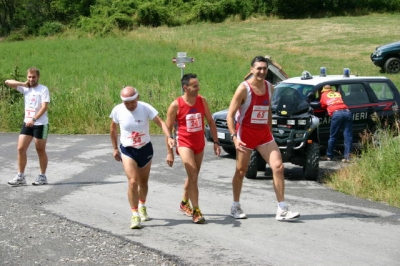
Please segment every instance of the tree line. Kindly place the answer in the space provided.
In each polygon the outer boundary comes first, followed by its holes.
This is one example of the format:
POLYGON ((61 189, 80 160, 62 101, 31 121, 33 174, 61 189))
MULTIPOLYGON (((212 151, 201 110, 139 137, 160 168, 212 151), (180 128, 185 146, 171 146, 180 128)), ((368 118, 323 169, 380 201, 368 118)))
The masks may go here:
POLYGON ((244 20, 252 16, 271 16, 286 19, 315 18, 334 16, 355 15, 365 15, 374 12, 385 12, 398 13, 400 9, 400 0, 305 0, 301 1, 295 0, 0 0, 0 36, 10 36, 17 40, 29 36, 40 35, 44 36, 57 34, 68 28, 80 29, 86 32, 98 35, 105 35, 116 29, 123 30, 131 30, 141 25, 154 27, 163 26, 177 26, 200 22, 206 22, 219 23, 231 17, 237 19, 244 20))

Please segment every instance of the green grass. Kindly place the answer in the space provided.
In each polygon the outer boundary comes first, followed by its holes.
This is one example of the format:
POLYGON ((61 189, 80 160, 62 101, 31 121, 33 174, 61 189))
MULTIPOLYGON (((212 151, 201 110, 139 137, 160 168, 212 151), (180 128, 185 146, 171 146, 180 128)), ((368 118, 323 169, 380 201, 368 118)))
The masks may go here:
MULTIPOLYGON (((95 38, 71 31, 57 37, 32 39, 21 42, 0 41, 0 78, 9 79, 16 65, 24 74, 28 67, 35 66, 41 69, 41 83, 49 87, 51 94, 50 117, 51 133, 74 134, 109 133, 109 114, 114 105, 120 103, 119 92, 124 85, 132 85, 138 88, 141 99, 152 104, 164 119, 169 103, 181 94, 179 81, 182 71, 171 63, 177 52, 187 52, 188 56, 195 58, 195 62, 187 65, 185 73, 198 73, 202 93, 208 99, 212 112, 226 108, 235 89, 248 71, 251 59, 257 55, 269 55, 282 66, 289 76, 299 76, 304 69, 318 75, 320 66, 326 66, 328 74, 341 74, 344 68, 350 68, 353 74, 368 76, 388 76, 400 89, 400 74, 394 75, 381 74, 368 58, 377 46, 399 40, 400 24, 400 14, 376 14, 368 16, 294 20, 282 20, 271 18, 254 18, 244 22, 230 21, 218 24, 201 24, 171 28, 139 28, 131 32, 115 32, 114 36, 105 38, 95 38)), ((400 207, 400 185, 397 177, 399 140, 391 139, 386 148, 381 147, 378 152, 365 153, 357 163, 352 164, 328 179, 328 185, 346 193, 386 203, 400 207)), ((23 112, 23 102, 12 104, 3 99, 0 103, 0 132, 15 132, 19 130, 23 112)), ((153 124, 151 133, 161 133, 153 124)))
MULTIPOLYGON (((327 67, 328 74, 342 73, 344 67, 349 67, 354 75, 382 75, 369 59, 370 53, 379 45, 398 40, 397 34, 400 30, 399 15, 372 15, 359 17, 338 17, 322 19, 286 20, 256 18, 243 22, 229 21, 219 24, 201 24, 172 28, 140 28, 131 32, 116 32, 113 37, 101 38, 90 38, 70 31, 59 37, 37 38, 20 42, 0 42, 0 77, 9 78, 6 73, 11 73, 15 65, 23 71, 32 65, 41 69, 41 82, 50 88, 52 100, 49 113, 53 133, 108 133, 108 115, 113 106, 119 102, 118 94, 123 85, 135 85, 141 94, 141 99, 155 105, 163 118, 170 102, 180 94, 179 81, 182 72, 171 62, 177 52, 184 51, 190 56, 195 58, 195 62, 186 66, 185 73, 193 72, 199 75, 202 94, 209 100, 212 112, 226 108, 235 89, 249 69, 249 62, 256 55, 269 55, 284 67, 285 71, 291 76, 298 76, 304 69, 317 74, 321 65, 327 67)), ((19 123, 10 121, 20 120, 21 103, 20 107, 1 106, 0 131, 19 131, 19 123)), ((389 77, 400 87, 400 75, 393 75, 389 77)), ((158 128, 151 128, 154 132, 159 133, 158 128)))
MULTIPOLYGON (((354 195, 363 198, 381 202, 400 208, 400 181, 399 176, 400 162, 398 159, 400 155, 400 137, 393 138, 393 131, 383 131, 379 134, 378 145, 371 143, 367 143, 359 158, 353 158, 355 162, 346 167, 341 169, 332 175, 326 178, 328 186, 347 194, 354 195)), ((398 137, 399 128, 394 129, 398 137)))

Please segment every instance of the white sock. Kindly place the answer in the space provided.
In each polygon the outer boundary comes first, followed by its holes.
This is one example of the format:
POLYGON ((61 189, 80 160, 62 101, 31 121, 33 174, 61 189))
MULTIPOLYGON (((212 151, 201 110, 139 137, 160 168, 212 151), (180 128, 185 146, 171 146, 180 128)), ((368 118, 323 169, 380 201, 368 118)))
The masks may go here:
POLYGON ((236 202, 234 201, 232 205, 233 207, 237 207, 240 206, 240 202, 236 202))
POLYGON ((282 202, 278 202, 278 208, 282 209, 286 209, 284 208, 287 207, 287 204, 283 201, 282 202))

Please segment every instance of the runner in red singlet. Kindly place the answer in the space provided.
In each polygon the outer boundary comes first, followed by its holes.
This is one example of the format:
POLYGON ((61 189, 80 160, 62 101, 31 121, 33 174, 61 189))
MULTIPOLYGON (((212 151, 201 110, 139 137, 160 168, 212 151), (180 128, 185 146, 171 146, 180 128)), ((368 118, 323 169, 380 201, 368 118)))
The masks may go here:
POLYGON ((244 177, 247 171, 252 150, 256 149, 272 169, 273 175, 273 183, 276 196, 278 203, 278 209, 276 215, 276 220, 290 220, 297 219, 301 215, 297 212, 291 212, 284 200, 284 168, 280 152, 278 147, 272 136, 272 114, 270 110, 270 101, 273 91, 273 87, 269 82, 265 81, 268 69, 268 63, 265 57, 261 56, 257 56, 252 60, 250 70, 252 76, 246 81, 241 83, 238 87, 231 101, 227 117, 228 126, 231 136, 236 148, 236 170, 232 181, 233 193, 233 204, 231 210, 231 216, 237 219, 248 218, 241 208, 239 201, 244 177))
MULTIPOLYGON (((179 209, 188 216, 191 216, 194 223, 204 223, 205 219, 200 211, 198 199, 199 198, 198 183, 198 178, 203 158, 205 142, 204 129, 204 117, 206 118, 212 134, 214 137, 214 152, 218 157, 220 154, 220 149, 217 137, 217 131, 214 120, 212 118, 206 99, 198 94, 200 89, 198 80, 196 74, 185 74, 182 78, 181 83, 184 94, 180 97, 173 101, 168 109, 167 116, 167 120, 166 124, 171 132, 175 125, 177 126, 177 135, 176 140, 177 152, 180 156, 183 164, 187 173, 187 177, 184 184, 183 198, 179 209), (189 204, 189 199, 192 205, 189 204)), ((171 146, 167 144, 167 164, 172 167, 174 160, 174 154, 171 146)))

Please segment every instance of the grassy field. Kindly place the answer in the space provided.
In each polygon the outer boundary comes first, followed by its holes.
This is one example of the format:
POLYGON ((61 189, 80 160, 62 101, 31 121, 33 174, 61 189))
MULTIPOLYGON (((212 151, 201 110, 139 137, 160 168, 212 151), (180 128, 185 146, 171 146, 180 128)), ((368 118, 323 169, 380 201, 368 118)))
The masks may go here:
MULTIPOLYGON (((0 41, 0 78, 9 78, 15 66, 19 67, 23 75, 28 67, 35 66, 41 69, 41 83, 49 87, 52 99, 50 110, 51 132, 56 133, 108 133, 109 121, 108 116, 113 106, 120 102, 118 95, 121 88, 125 85, 132 85, 138 87, 142 100, 149 102, 159 110, 161 117, 165 117, 166 110, 172 100, 180 94, 179 82, 182 71, 171 62, 178 52, 187 52, 188 56, 195 58, 195 62, 186 65, 185 73, 198 73, 202 94, 208 99, 212 112, 226 108, 236 87, 248 71, 250 60, 256 55, 269 55, 284 67, 285 71, 291 76, 298 76, 304 69, 316 74, 321 66, 326 66, 328 74, 342 73, 343 68, 347 67, 351 69, 352 74, 365 75, 382 75, 369 59, 370 53, 379 45, 398 40, 398 32, 400 32, 399 15, 371 15, 360 17, 339 17, 322 19, 286 20, 256 18, 243 22, 229 21, 219 24, 202 24, 172 28, 139 28, 130 32, 116 32, 113 37, 101 38, 94 38, 68 31, 62 36, 47 38, 37 38, 19 42, 0 41)), ((0 131, 19 131, 22 111, 22 104, 12 105, 2 101, 0 108, 0 131)), ((400 75, 391 75, 391 78, 400 89, 400 75)), ((158 129, 152 128, 153 133, 160 133, 158 129)))
MULTIPOLYGON (((167 108, 173 99, 181 95, 180 84, 181 70, 171 62, 178 52, 187 52, 188 56, 195 58, 195 62, 186 65, 185 73, 198 73, 202 93, 208 99, 212 112, 226 108, 235 89, 248 71, 251 59, 257 55, 269 55, 282 66, 289 76, 299 76, 304 69, 318 75, 320 66, 326 66, 328 74, 341 74, 344 68, 350 68, 353 74, 368 76, 384 75, 371 62, 369 56, 378 45, 400 40, 400 15, 379 14, 359 17, 338 17, 321 19, 283 20, 264 18, 254 18, 245 22, 229 21, 219 24, 202 24, 172 28, 139 28, 131 32, 116 32, 114 36, 105 38, 96 38, 69 31, 60 36, 48 38, 37 38, 19 42, 0 41, 0 79, 9 79, 17 65, 24 77, 27 67, 35 66, 41 69, 41 83, 49 87, 51 94, 50 117, 51 133, 72 134, 77 133, 86 134, 109 133, 109 114, 114 105, 120 103, 119 92, 124 85, 132 85, 138 88, 141 99, 150 103, 157 108, 164 119, 167 108)), ((398 158, 399 140, 389 138, 378 150, 368 149, 357 162, 326 178, 327 185, 342 192, 400 207, 400 185, 397 177, 400 167, 398 158)), ((11 104, 3 98, 0 102, 0 132, 14 132, 19 130, 23 112, 23 102, 11 104)), ((400 88, 400 74, 387 76, 400 88)), ((161 133, 153 125, 151 133, 161 133)))

